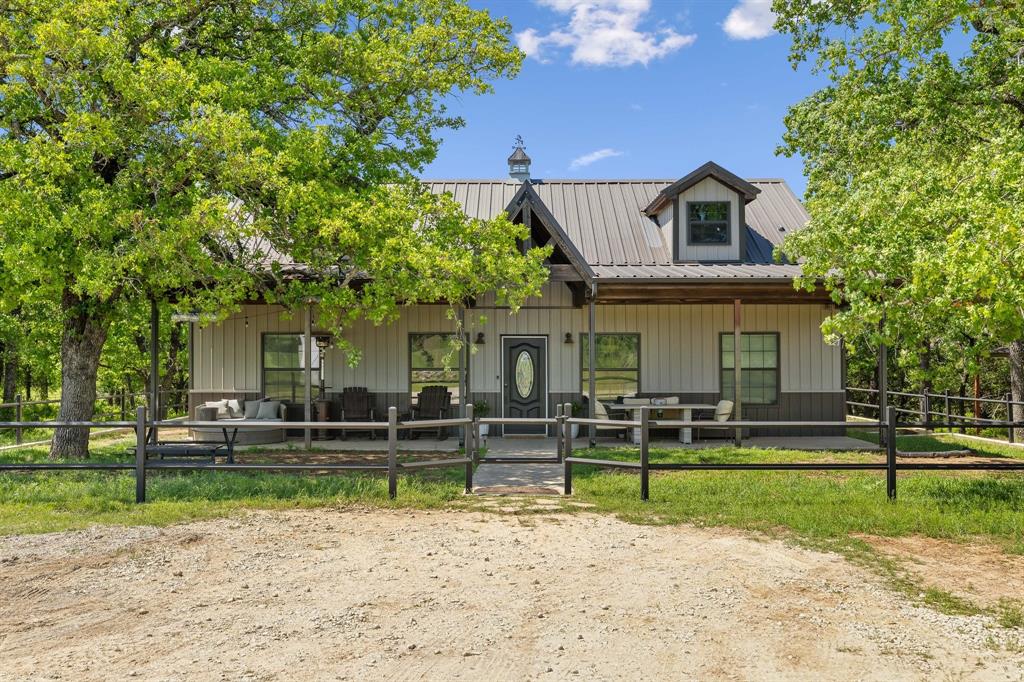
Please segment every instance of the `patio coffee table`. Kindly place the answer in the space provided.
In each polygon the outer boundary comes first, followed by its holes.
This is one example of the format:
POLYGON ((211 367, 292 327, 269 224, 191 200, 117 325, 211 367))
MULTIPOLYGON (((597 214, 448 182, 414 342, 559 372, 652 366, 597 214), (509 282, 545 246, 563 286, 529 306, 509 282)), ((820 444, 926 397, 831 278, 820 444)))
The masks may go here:
MULTIPOLYGON (((651 405, 652 410, 656 409, 660 411, 681 411, 683 421, 692 421, 694 410, 715 410, 716 404, 694 403, 691 404, 651 405)), ((680 428, 678 438, 681 443, 688 444, 692 444, 692 429, 688 427, 686 428, 680 428)), ((646 406, 620 406, 633 412, 635 421, 640 421, 641 415, 641 408, 646 406)), ((632 430, 632 440, 634 444, 640 445, 640 429, 633 428, 632 430)))

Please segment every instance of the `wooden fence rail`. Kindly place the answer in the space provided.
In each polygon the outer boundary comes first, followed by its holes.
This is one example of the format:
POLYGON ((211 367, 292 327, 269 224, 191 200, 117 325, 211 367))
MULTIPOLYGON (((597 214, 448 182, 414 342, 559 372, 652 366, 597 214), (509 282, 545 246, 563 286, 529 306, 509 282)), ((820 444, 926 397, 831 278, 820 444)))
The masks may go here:
MULTIPOLYGON (((1024 406, 1024 401, 1014 401, 1009 393, 1000 398, 960 396, 951 395, 947 392, 940 394, 928 392, 920 393, 897 391, 886 391, 887 396, 907 399, 919 403, 916 408, 908 406, 896 406, 897 413, 921 416, 922 424, 909 426, 924 428, 923 423, 931 423, 933 416, 943 417, 945 422, 956 422, 947 428, 958 429, 964 434, 967 428, 974 428, 979 431, 981 427, 997 428, 1006 426, 1008 443, 1014 443, 1016 438, 1015 430, 1021 428, 1020 424, 1014 423, 1013 410, 1014 406, 1024 406), (970 415, 966 414, 968 404, 974 404, 975 411, 980 412, 981 405, 992 405, 1004 409, 1006 414, 1005 420, 983 417, 977 413, 970 415), (958 412, 952 408, 957 404, 961 404, 964 408, 958 412)), ((880 408, 879 403, 846 400, 847 406, 859 407, 866 411, 877 412, 880 408)), ((881 392, 877 389, 856 387, 847 387, 847 392, 877 395, 881 392)))
POLYGON ((399 422, 397 408, 388 408, 388 422, 276 422, 270 424, 256 420, 231 421, 228 431, 243 428, 313 428, 330 430, 349 429, 386 430, 388 435, 388 454, 386 464, 296 463, 244 463, 208 461, 191 461, 154 459, 150 456, 154 450, 153 444, 148 441, 147 430, 156 427, 193 427, 214 426, 225 429, 225 422, 147 420, 147 409, 144 405, 137 408, 135 421, 111 421, 95 422, 73 421, 0 422, 0 428, 132 428, 135 432, 134 463, 48 462, 0 463, 0 471, 29 471, 86 470, 109 471, 134 470, 136 486, 136 503, 145 502, 148 470, 273 471, 376 471, 387 472, 389 497, 393 499, 397 496, 397 477, 399 470, 454 466, 464 466, 466 478, 465 488, 467 493, 472 491, 473 459, 476 443, 473 439, 473 405, 467 405, 465 418, 441 420, 447 425, 463 427, 466 435, 465 456, 428 461, 399 462, 397 458, 398 433, 402 430, 437 427, 439 422, 415 421, 399 422))
MULTIPOLYGON (((651 412, 659 410, 659 406, 641 406, 639 461, 621 461, 572 456, 571 448, 564 460, 564 493, 569 496, 572 492, 574 465, 588 465, 606 468, 619 468, 638 471, 640 476, 640 496, 645 502, 650 497, 650 471, 885 471, 887 495, 890 500, 895 500, 897 491, 897 471, 902 470, 926 470, 931 469, 956 470, 1024 471, 1024 460, 997 462, 944 462, 937 464, 917 462, 907 463, 897 462, 896 436, 897 428, 916 425, 902 425, 897 422, 897 408, 888 407, 885 421, 871 422, 851 422, 731 421, 726 424, 731 428, 763 428, 796 429, 824 426, 846 428, 879 428, 885 431, 885 462, 857 462, 737 463, 663 463, 650 461, 650 428, 669 424, 674 427, 697 428, 708 425, 709 421, 651 420, 651 412)), ((635 428, 636 421, 601 420, 603 425, 635 428)), ((564 421, 564 428, 592 421, 569 418, 564 421)), ((998 422, 999 426, 1024 427, 1024 423, 998 422)), ((933 429, 948 425, 944 422, 924 422, 933 429)))

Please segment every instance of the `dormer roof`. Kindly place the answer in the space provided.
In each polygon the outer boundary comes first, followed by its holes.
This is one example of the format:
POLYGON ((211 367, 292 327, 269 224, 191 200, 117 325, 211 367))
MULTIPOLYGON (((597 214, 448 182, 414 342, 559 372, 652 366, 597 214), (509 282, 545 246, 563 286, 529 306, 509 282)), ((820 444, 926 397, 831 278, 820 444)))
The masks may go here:
POLYGON ((704 164, 690 173, 665 187, 643 210, 646 215, 654 215, 667 205, 674 197, 707 178, 712 178, 735 191, 743 197, 745 203, 752 202, 760 191, 758 187, 711 161, 704 164))

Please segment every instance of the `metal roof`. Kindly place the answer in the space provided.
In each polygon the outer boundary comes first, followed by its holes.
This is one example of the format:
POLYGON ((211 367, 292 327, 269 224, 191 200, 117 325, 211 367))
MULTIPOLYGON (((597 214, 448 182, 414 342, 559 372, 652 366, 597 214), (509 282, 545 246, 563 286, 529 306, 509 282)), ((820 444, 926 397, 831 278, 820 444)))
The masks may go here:
MULTIPOLYGON (((599 278, 630 279, 681 279, 704 278, 739 279, 788 279, 800 274, 798 265, 774 263, 773 251, 786 234, 802 227, 808 220, 807 211, 782 179, 752 179, 747 181, 761 191, 746 206, 747 252, 743 263, 673 263, 671 236, 642 212, 662 191, 677 181, 670 179, 636 180, 530 180, 533 188, 599 278)), ((488 219, 502 214, 520 186, 519 182, 495 180, 441 180, 425 182, 431 192, 450 193, 471 217, 488 219)))

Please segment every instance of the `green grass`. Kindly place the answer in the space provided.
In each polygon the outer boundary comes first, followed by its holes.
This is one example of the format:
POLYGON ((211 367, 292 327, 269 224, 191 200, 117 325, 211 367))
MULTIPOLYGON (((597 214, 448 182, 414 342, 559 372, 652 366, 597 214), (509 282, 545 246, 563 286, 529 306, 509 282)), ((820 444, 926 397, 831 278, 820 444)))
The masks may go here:
MULTIPOLYGON (((133 472, 73 472, 65 471, 0 474, 0 535, 49 532, 87 527, 94 524, 161 525, 229 515, 244 509, 279 509, 330 506, 363 506, 405 508, 439 508, 463 501, 464 468, 448 467, 400 475, 397 500, 388 499, 386 475, 375 472, 329 475, 258 472, 184 472, 150 471, 147 477, 147 504, 138 505, 134 503, 135 481, 133 472)), ((125 441, 93 449, 92 461, 129 461, 125 441)), ((45 449, 26 449, 0 453, 0 462, 28 462, 45 460, 45 449)))
MULTIPOLYGON (((936 433, 931 435, 910 433, 897 436, 897 450, 904 452, 925 452, 970 449, 983 456, 1004 457, 1019 459, 1024 459, 1024 447, 1017 446, 1006 443, 992 443, 963 437, 958 434, 944 433, 936 433)), ((878 433, 874 430, 851 429, 847 435, 878 445, 878 433)))

